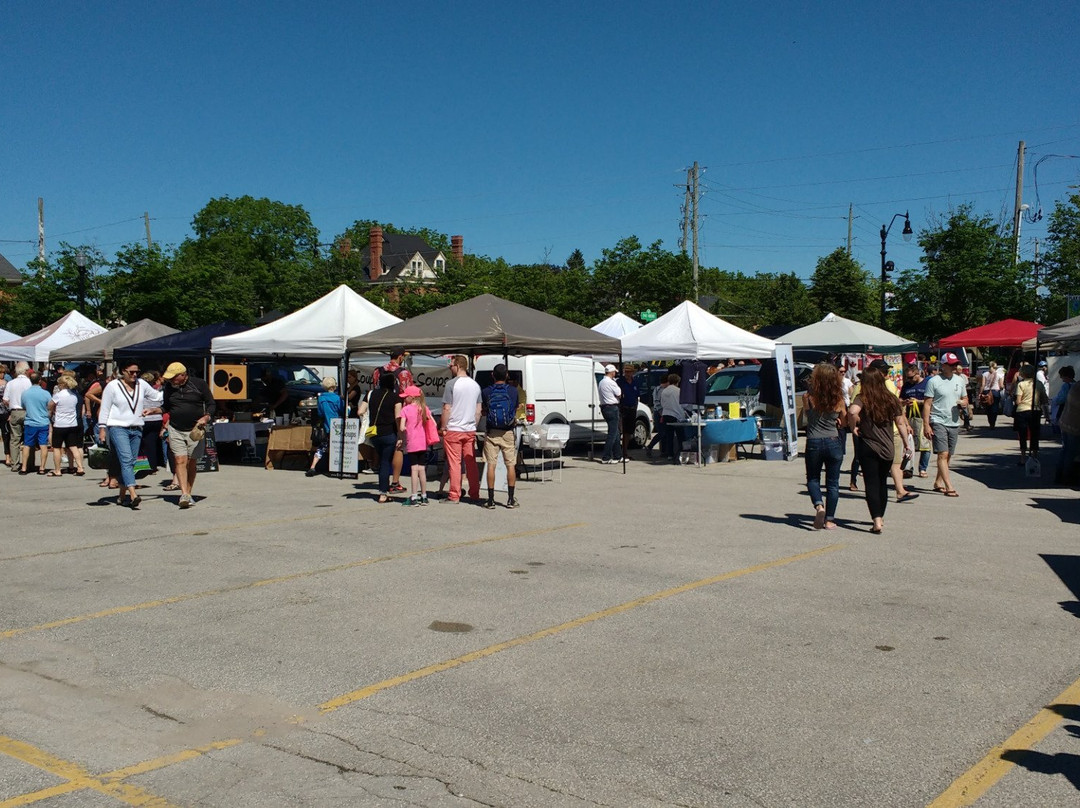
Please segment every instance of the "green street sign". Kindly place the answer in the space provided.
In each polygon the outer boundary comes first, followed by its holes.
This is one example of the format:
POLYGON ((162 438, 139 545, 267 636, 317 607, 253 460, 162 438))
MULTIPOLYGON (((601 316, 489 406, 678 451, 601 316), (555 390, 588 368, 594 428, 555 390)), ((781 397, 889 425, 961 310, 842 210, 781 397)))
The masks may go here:
POLYGON ((657 313, 650 309, 640 312, 640 319, 646 323, 655 321, 657 318, 657 313))

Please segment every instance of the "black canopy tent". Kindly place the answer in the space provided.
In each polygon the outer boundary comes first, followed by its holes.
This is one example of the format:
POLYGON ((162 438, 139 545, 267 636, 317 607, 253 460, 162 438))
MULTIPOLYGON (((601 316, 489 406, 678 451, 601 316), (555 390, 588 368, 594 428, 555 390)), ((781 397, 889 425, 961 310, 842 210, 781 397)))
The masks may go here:
POLYGON ((472 359, 479 353, 501 353, 505 358, 530 354, 595 355, 618 355, 621 364, 622 348, 620 340, 544 312, 488 294, 484 294, 372 332, 348 339, 343 363, 348 367, 350 353, 365 351, 386 351, 395 346, 404 346, 412 352, 432 354, 463 353, 472 359))
POLYGON ((208 363, 211 352, 211 340, 216 337, 234 334, 247 330, 251 327, 229 320, 225 320, 186 331, 176 333, 128 346, 124 351, 126 355, 143 360, 148 359, 157 359, 201 365, 204 379, 207 375, 208 363))

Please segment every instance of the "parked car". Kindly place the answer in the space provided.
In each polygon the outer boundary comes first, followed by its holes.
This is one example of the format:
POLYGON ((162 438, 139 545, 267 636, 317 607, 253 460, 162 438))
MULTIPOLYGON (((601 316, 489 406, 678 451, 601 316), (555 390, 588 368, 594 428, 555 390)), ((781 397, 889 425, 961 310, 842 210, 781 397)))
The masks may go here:
MULTIPOLYGON (((707 407, 714 406, 727 412, 729 404, 738 402, 744 415, 752 417, 761 418, 766 415, 766 405, 759 400, 760 377, 760 365, 740 365, 719 370, 707 379, 705 403, 707 407)), ((795 363, 796 412, 799 425, 803 425, 804 421, 802 414, 802 394, 808 387, 809 378, 814 367, 807 363, 795 363)))
POLYGON ((248 382, 249 398, 257 404, 265 400, 263 376, 267 370, 283 382, 288 392, 288 398, 278 414, 286 413, 295 414, 301 402, 319 395, 323 390, 319 373, 312 367, 300 364, 252 363, 248 365, 248 382))
MULTIPOLYGON (((508 372, 511 378, 516 378, 526 394, 526 407, 528 422, 540 424, 566 424, 570 426, 570 442, 602 441, 606 435, 606 424, 600 413, 597 385, 603 374, 603 366, 586 357, 543 355, 508 357, 508 372)), ((476 357, 474 378, 483 388, 493 383, 491 369, 504 360, 498 354, 476 357)), ((651 414, 648 405, 639 403, 633 442, 639 447, 647 445, 651 432, 651 414)))

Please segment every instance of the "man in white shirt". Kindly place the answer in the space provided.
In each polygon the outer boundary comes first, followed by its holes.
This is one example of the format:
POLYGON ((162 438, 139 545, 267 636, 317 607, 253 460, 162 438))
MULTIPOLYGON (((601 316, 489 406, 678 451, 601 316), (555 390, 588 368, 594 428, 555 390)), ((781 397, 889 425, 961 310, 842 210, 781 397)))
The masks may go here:
POLYGON ((619 432, 619 403, 623 393, 615 380, 618 370, 613 364, 607 364, 604 369, 605 375, 598 383, 601 414, 607 426, 607 433, 601 463, 606 464, 616 464, 620 462, 622 457, 621 442, 619 432))
POLYGON ((468 357, 456 354, 451 361, 451 369, 453 376, 444 389, 440 429, 449 476, 449 493, 443 504, 458 504, 462 494, 462 481, 461 462, 464 457, 470 500, 479 501, 480 496, 479 473, 475 455, 476 428, 481 414, 481 388, 468 374, 468 357))
MULTIPOLYGON (((5 404, 10 410, 9 423, 11 438, 11 455, 13 459, 20 456, 23 440, 23 430, 26 414, 22 402, 22 394, 32 386, 29 376, 30 368, 26 362, 18 362, 15 367, 15 378, 7 384, 4 391, 3 400, 5 404)), ((18 462, 13 461, 9 469, 14 472, 19 471, 20 467, 18 462)))

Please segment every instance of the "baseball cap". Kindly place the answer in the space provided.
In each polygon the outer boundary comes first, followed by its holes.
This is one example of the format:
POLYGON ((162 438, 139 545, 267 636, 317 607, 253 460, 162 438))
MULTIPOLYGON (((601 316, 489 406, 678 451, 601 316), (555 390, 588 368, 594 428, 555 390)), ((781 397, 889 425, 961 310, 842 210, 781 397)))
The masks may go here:
POLYGON ((174 362, 169 364, 162 377, 166 380, 170 380, 176 376, 187 372, 185 365, 179 362, 174 362))
POLYGON ((892 369, 888 362, 880 358, 872 361, 869 365, 869 367, 880 371, 886 374, 890 373, 892 369))
POLYGON ((403 390, 402 389, 401 396, 404 397, 417 397, 421 395, 421 391, 419 387, 415 385, 410 385, 403 390))
POLYGON ((941 364, 954 365, 960 364, 960 360, 956 353, 951 352, 947 352, 941 356, 940 361, 941 364))
POLYGON ((604 366, 605 373, 617 372, 617 368, 612 364, 608 364, 604 366))
POLYGON ((1039 360, 1037 364, 1037 366, 1043 367, 1048 366, 1048 362, 1045 360, 1039 360))

